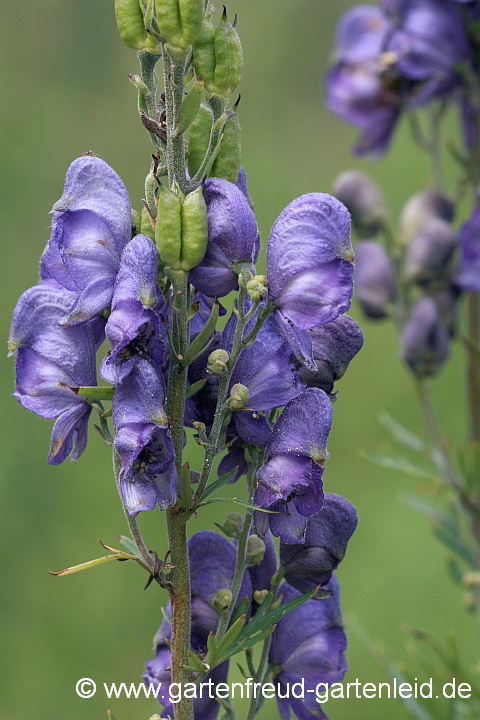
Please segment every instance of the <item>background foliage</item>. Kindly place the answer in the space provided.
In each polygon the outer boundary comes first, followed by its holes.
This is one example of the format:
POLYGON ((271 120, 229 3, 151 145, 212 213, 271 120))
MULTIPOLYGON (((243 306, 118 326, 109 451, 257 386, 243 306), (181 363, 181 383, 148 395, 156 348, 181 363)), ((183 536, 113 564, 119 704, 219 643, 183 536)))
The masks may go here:
MULTIPOLYGON (((100 690, 93 700, 78 699, 74 683, 84 675, 101 682, 139 681, 160 618, 161 592, 155 585, 143 592, 143 576, 135 565, 115 564, 61 580, 50 577, 46 568, 59 569, 99 555, 98 537, 112 544, 126 528, 110 468, 109 452, 91 428, 89 450, 79 462, 49 469, 46 460, 51 423, 26 412, 9 396, 13 389, 13 363, 3 356, 0 380, 2 386, 0 517, 2 532, 0 615, 2 622, 0 701, 0 720, 68 718, 74 720, 105 718, 108 706, 119 720, 144 719, 158 710, 154 700, 107 700, 100 690)), ((2 235, 2 334, 6 341, 12 310, 19 294, 37 280, 38 258, 49 235, 48 211, 61 194, 65 170, 72 159, 91 149, 120 173, 138 210, 149 159, 149 144, 135 112, 135 90, 128 84, 127 73, 137 69, 134 54, 122 45, 115 27, 113 1, 29 0, 14 4, 1 0, 0 55, 0 167, 0 207, 2 235)), ((442 637, 450 626, 456 630, 462 655, 474 661, 474 622, 461 611, 458 592, 448 580, 443 551, 433 538, 426 523, 398 500, 399 490, 416 482, 374 466, 359 456, 359 449, 388 450, 391 440, 376 418, 383 409, 424 437, 408 375, 394 359, 396 351, 392 328, 358 318, 365 332, 365 346, 341 382, 325 478, 326 490, 346 495, 357 507, 361 522, 339 572, 349 637, 349 679, 375 683, 387 677, 352 628, 352 618, 394 655, 407 660, 402 623, 423 627, 442 637)), ((244 158, 264 246, 272 221, 292 198, 306 191, 330 191, 334 177, 344 168, 367 163, 352 161, 349 151, 355 133, 324 109, 323 83, 337 19, 352 4, 344 0, 229 0, 228 13, 238 12, 246 65, 241 87, 244 158)), ((384 188, 389 206, 397 213, 408 195, 428 184, 429 164, 409 139, 408 128, 402 125, 389 157, 367 169, 384 188)), ((458 441, 464 437, 464 390, 461 381, 464 357, 457 347, 457 354, 434 385, 434 401, 447 435, 458 441)), ((330 720, 383 720, 387 712, 402 718, 403 709, 398 701, 354 700, 329 703, 330 720)), ((146 536, 161 555, 166 548, 162 516, 157 511, 140 520, 146 536)), ((212 525, 228 508, 215 506, 191 522, 191 531, 212 525)), ((268 718, 277 711, 270 700, 259 717, 268 718)))

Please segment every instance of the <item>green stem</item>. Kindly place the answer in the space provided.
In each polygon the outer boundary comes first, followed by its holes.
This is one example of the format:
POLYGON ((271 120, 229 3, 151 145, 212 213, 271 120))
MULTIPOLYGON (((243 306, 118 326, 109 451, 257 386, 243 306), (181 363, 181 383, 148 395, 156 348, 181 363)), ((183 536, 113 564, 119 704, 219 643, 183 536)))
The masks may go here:
MULTIPOLYGON (((157 54, 151 53, 145 50, 141 50, 136 53, 140 64, 140 74, 142 80, 148 88, 148 92, 144 95, 142 101, 143 109, 147 116, 153 120, 156 120, 156 81, 155 66, 161 56, 157 54)), ((160 139, 154 133, 148 132, 149 136, 152 143, 156 150, 163 152, 164 148, 160 139)))
POLYGON ((165 44, 163 48, 164 52, 164 76, 166 103, 167 141, 167 148, 166 157, 170 188, 175 180, 183 193, 188 193, 189 185, 186 180, 185 169, 185 144, 183 135, 176 137, 176 126, 184 96, 184 73, 186 54, 177 53, 170 47, 165 44))
MULTIPOLYGON (((242 531, 238 540, 235 571, 231 587, 232 597, 232 602, 229 609, 220 615, 216 636, 217 644, 221 641, 228 627, 236 605, 238 600, 243 579, 246 568, 247 554, 247 543, 251 528, 253 517, 253 511, 250 507, 245 513, 242 531)), ((263 456, 262 451, 255 454, 253 461, 248 463, 247 483, 249 494, 249 503, 253 494, 256 478, 256 473, 263 456)))
MULTIPOLYGON (((469 350, 468 354, 467 369, 467 379, 468 403, 470 411, 470 431, 471 439, 475 442, 480 442, 480 364, 477 352, 469 350)), ((468 298, 468 326, 469 330, 468 335, 469 341, 472 342, 474 347, 478 347, 480 339, 480 299, 478 294, 473 293, 469 293, 468 298)))
POLYGON ((438 107, 434 107, 432 114, 432 129, 431 152, 432 166, 436 189, 442 192, 445 192, 445 180, 442 155, 441 138, 441 124, 446 107, 445 101, 440 101, 438 107))

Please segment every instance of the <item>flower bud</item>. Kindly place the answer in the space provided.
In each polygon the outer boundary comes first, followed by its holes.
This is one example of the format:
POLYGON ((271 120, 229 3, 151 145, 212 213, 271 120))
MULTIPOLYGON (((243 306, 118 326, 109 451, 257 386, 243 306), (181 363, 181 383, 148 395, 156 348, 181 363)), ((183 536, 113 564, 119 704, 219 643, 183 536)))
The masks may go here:
POLYGON ((259 537, 254 534, 248 537, 247 546, 246 556, 247 560, 247 566, 253 566, 261 564, 263 561, 265 553, 265 544, 263 540, 259 537))
POLYGON ((230 396, 228 400, 228 405, 231 410, 241 410, 247 405, 249 396, 248 388, 243 385, 239 383, 235 383, 232 387, 230 391, 230 396))
POLYGON ((392 264, 382 245, 374 241, 364 241, 357 244, 355 250, 356 264, 355 268, 354 295, 360 304, 363 311, 366 316, 373 319, 380 319, 386 317, 389 313, 389 306, 395 298, 395 278, 392 264))
POLYGON ((158 55, 162 52, 160 43, 157 42, 154 37, 146 32, 143 12, 142 11, 139 0, 115 0, 115 13, 117 25, 120 36, 126 45, 136 50, 145 50, 158 55))
POLYGON ((243 515, 237 512, 231 512, 227 517, 224 523, 220 526, 222 530, 226 536, 231 538, 238 539, 243 529, 244 521, 243 515))
POLYGON ((181 192, 175 188, 171 190, 161 185, 158 192, 156 229, 155 234, 157 248, 163 262, 174 270, 188 271, 200 263, 205 255, 208 239, 207 211, 201 187, 190 193, 183 199, 181 192))
POLYGON ((433 376, 448 356, 449 348, 449 339, 440 317, 436 304, 432 298, 426 296, 417 301, 403 331, 402 342, 402 358, 417 377, 433 376))
POLYGON ((268 290, 265 275, 257 275, 250 279, 247 283, 247 293, 250 298, 253 302, 261 302, 268 294, 268 290))
POLYGON ((259 605, 261 605, 269 593, 270 591, 266 589, 262 590, 258 590, 254 591, 253 596, 254 601, 259 605))
POLYGON ((217 349, 210 353, 208 357, 207 370, 210 374, 221 375, 227 371, 227 363, 229 359, 229 353, 222 349, 217 349))
POLYGON ((342 173, 335 180, 333 191, 334 196, 347 207, 352 217, 352 222, 358 233, 365 237, 373 236, 383 228, 387 215, 387 211, 383 195, 379 187, 369 176, 359 171, 350 170, 342 173))
POLYGON ((456 238, 449 223, 437 217, 430 217, 413 236, 408 246, 404 270, 404 276, 410 282, 420 285, 426 285, 432 282, 448 277, 451 266, 451 262, 457 243, 456 238))
POLYGON ((233 597, 230 589, 222 589, 217 592, 215 596, 212 600, 212 605, 217 612, 222 612, 226 610, 231 607, 233 597))
POLYGON ((434 190, 428 190, 417 193, 410 198, 405 205, 401 213, 399 222, 400 238, 404 244, 408 244, 410 240, 424 224, 429 219, 433 217, 441 219, 449 223, 453 220, 455 212, 455 206, 452 200, 444 194, 434 190))
POLYGON ((218 26, 215 30, 210 20, 204 20, 201 31, 193 49, 193 62, 197 75, 203 75, 206 89, 209 93, 220 95, 226 98, 235 90, 240 81, 243 68, 243 52, 238 33, 228 20, 225 6, 224 11, 218 26))
POLYGON ((241 129, 240 122, 236 113, 228 119, 225 125, 223 133, 223 137, 218 154, 213 165, 209 176, 225 179, 232 183, 236 183, 240 172, 242 162, 241 139, 241 129))
POLYGON ((195 42, 199 35, 201 30, 205 12, 205 5, 204 0, 156 0, 156 18, 162 35, 166 40, 169 45, 176 49, 184 51, 195 42))
POLYGON ((188 172, 190 177, 193 178, 201 166, 207 152, 213 123, 213 114, 211 109, 206 103, 201 104, 198 112, 189 129, 188 142, 188 172))

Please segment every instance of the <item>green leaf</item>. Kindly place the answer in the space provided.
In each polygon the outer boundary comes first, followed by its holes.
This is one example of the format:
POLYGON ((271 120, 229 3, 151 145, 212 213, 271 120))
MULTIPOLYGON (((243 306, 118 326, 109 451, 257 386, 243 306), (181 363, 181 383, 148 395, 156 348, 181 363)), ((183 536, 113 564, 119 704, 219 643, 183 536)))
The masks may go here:
POLYGON ((429 469, 412 463, 400 457, 393 457, 368 453, 369 452, 359 451, 361 456, 377 465, 387 469, 396 470, 411 476, 426 478, 437 482, 441 479, 429 469))
POLYGON ((118 539, 121 545, 126 549, 128 553, 130 553, 139 559, 143 561, 143 559, 137 547, 132 539, 126 536, 121 535, 118 539))
POLYGON ((78 565, 69 567, 63 570, 56 572, 48 570, 49 574, 57 577, 71 575, 83 571, 114 560, 120 560, 137 559, 133 556, 123 552, 119 552, 110 555, 101 557, 78 565))
POLYGON ((205 664, 193 651, 189 650, 188 655, 190 666, 195 672, 200 672, 204 673, 209 671, 209 667, 205 667, 205 664))
POLYGON ((238 466, 232 469, 232 470, 218 478, 214 481, 207 485, 204 491, 202 496, 202 500, 209 496, 215 492, 231 480, 232 480, 238 470, 238 466))
POLYGON ((249 606, 249 599, 246 595, 243 599, 234 615, 232 619, 232 624, 236 622, 240 616, 241 616, 248 612, 249 606))
POLYGON ((461 567, 458 563, 455 557, 451 557, 447 558, 447 569, 451 578, 454 583, 458 585, 462 585, 464 573, 461 567))
POLYGON ((445 527, 451 531, 455 531, 457 527, 456 520, 440 510, 434 505, 420 497, 409 493, 400 493, 400 499, 406 504, 436 523, 445 527))
POLYGON ((109 386, 83 386, 79 387, 71 387, 70 389, 77 395, 91 401, 106 400, 112 400, 115 393, 115 387, 109 386))
POLYGON ((242 615, 231 626, 226 633, 218 645, 217 650, 220 656, 233 644, 242 630, 245 624, 246 620, 246 615, 242 615))
POLYGON ((394 438, 411 449, 417 452, 426 452, 425 443, 417 436, 398 422, 386 412, 381 412, 378 417, 380 424, 388 430, 394 438))
POLYGON ((204 378, 190 385, 186 389, 186 399, 190 398, 194 396, 204 387, 208 380, 208 378, 204 378))

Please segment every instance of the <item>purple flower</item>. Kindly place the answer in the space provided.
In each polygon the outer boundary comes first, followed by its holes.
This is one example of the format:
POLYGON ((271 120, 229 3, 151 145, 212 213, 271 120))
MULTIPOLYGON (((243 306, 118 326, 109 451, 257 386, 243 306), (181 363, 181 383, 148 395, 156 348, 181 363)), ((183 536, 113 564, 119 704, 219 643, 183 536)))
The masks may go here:
POLYGON ((451 198, 436 190, 425 190, 414 194, 408 200, 404 206, 401 213, 399 223, 402 240, 407 245, 413 236, 423 227, 426 222, 432 218, 441 219, 450 224, 453 221, 455 213, 455 205, 451 198))
POLYGON ((457 240, 449 223, 439 218, 430 218, 412 238, 408 247, 405 260, 404 275, 411 282, 421 285, 427 285, 432 282, 447 278, 451 274, 452 258, 457 244, 457 240))
POLYGON ((130 515, 134 516, 143 511, 153 509, 157 504, 162 510, 175 504, 178 492, 178 483, 174 463, 174 452, 167 428, 167 416, 163 406, 165 389, 163 378, 146 359, 138 359, 128 376, 117 388, 112 404, 114 426, 116 433, 115 448, 121 459, 123 466, 119 475, 120 490, 125 505, 130 515))
POLYGON ((238 481, 242 475, 246 475, 248 470, 248 464, 245 458, 245 452, 244 445, 240 440, 236 440, 233 444, 228 447, 227 452, 221 460, 217 469, 217 475, 220 477, 237 467, 237 470, 234 476, 230 482, 233 483, 238 481))
POLYGON ((332 423, 332 406, 327 394, 316 388, 309 388, 289 402, 276 424, 267 447, 266 463, 257 473, 258 484, 253 503, 274 513, 256 511, 254 520, 257 534, 265 536, 270 526, 271 533, 287 543, 301 543, 304 539, 308 517, 321 510, 323 503, 323 490, 322 475, 327 455, 327 441, 332 423))
POLYGON ((280 543, 280 562, 284 566, 285 578, 293 587, 302 592, 306 593, 318 585, 324 585, 330 581, 333 572, 344 558, 348 543, 356 528, 358 519, 355 508, 349 501, 338 495, 326 493, 322 510, 308 518, 305 540, 302 546, 280 543))
POLYGON ((365 173, 353 170, 347 170, 339 175, 335 180, 333 192, 335 197, 346 206, 351 214, 353 226, 362 237, 370 237, 380 232, 385 225, 387 211, 383 194, 379 186, 365 173))
POLYGON ((74 161, 67 171, 63 196, 53 207, 52 236, 42 257, 41 264, 42 278, 51 278, 67 289, 76 293, 77 297, 67 312, 68 324, 78 324, 95 317, 110 305, 122 251, 131 237, 131 207, 127 192, 121 179, 104 161, 92 156, 84 156, 74 161))
POLYGON ((51 443, 48 459, 49 464, 59 464, 69 456, 74 460, 81 455, 87 445, 88 419, 92 408, 85 399, 77 396, 71 388, 96 385, 95 339, 92 327, 88 324, 76 327, 68 327, 63 323, 66 313, 71 306, 73 294, 46 281, 28 290, 20 298, 14 310, 9 338, 9 355, 16 351, 16 391, 14 395, 24 407, 45 418, 56 418, 52 433, 51 443))
POLYGON ((355 290, 355 297, 360 304, 363 311, 366 316, 373 319, 380 319, 385 317, 390 313, 389 306, 393 301, 396 293, 394 269, 382 245, 375 241, 362 241, 356 245, 355 290))
MULTIPOLYGON (((168 620, 164 620, 155 638, 155 645, 156 655, 155 659, 148 661, 145 666, 144 681, 146 685, 158 690, 157 698, 164 707, 161 717, 174 717, 174 706, 173 701, 177 699, 178 688, 171 689, 171 668, 172 660, 169 645, 171 638, 171 627, 168 620)), ((193 704, 195 720, 215 720, 220 706, 215 699, 215 685, 227 681, 229 663, 227 661, 216 667, 205 679, 204 683, 212 682, 211 691, 207 688, 202 692, 202 696, 194 699, 193 704)))
POLYGON ((315 387, 319 388, 328 394, 332 393, 334 384, 338 380, 344 375, 351 361, 363 346, 363 333, 358 324, 350 317, 346 315, 341 315, 333 322, 313 328, 308 331, 312 339, 313 355, 316 367, 314 371, 300 364, 298 370, 300 378, 307 387, 315 387))
POLYGON ((151 240, 142 235, 136 235, 126 246, 122 254, 112 300, 112 310, 106 326, 106 335, 112 349, 101 365, 101 374, 108 382, 119 384, 126 378, 139 357, 148 357, 158 369, 163 364, 165 328, 158 313, 156 281, 156 250, 151 240))
MULTIPOLYGON (((192 645, 197 650, 203 649, 206 645, 207 637, 210 632, 215 633, 218 625, 218 615, 212 604, 217 592, 224 589, 231 589, 236 563, 236 549, 234 544, 218 533, 210 531, 199 531, 188 541, 188 549, 191 572, 192 620, 192 645)), ((250 602, 252 595, 252 588, 249 574, 246 570, 242 583, 236 607, 247 597, 250 602)))
MULTIPOLYGON (((311 600, 284 616, 279 622, 273 635, 268 661, 274 670, 274 682, 277 687, 277 707, 282 720, 291 720, 291 709, 299 720, 318 720, 326 717, 317 701, 315 691, 318 684, 326 685, 341 682, 347 669, 345 654, 347 640, 344 631, 339 599, 339 586, 334 576, 327 587, 334 594, 320 602, 311 600), (303 680, 305 687, 305 694, 300 700, 287 691, 293 684, 303 680)), ((280 587, 285 603, 300 596, 299 592, 286 583, 280 587)))
POLYGON ((277 322, 292 346, 296 355, 312 366, 311 341, 306 330, 317 325, 331 322, 349 309, 352 295, 353 267, 354 256, 350 238, 350 216, 344 205, 330 195, 317 193, 300 196, 289 204, 277 219, 271 231, 268 243, 268 299, 275 306, 277 322))
POLYGON ((259 238, 255 216, 241 190, 235 185, 223 179, 211 178, 206 181, 204 187, 204 196, 208 211, 208 244, 205 256, 201 263, 190 271, 189 276, 190 282, 199 290, 209 297, 221 297, 228 294, 238 286, 238 266, 247 265, 254 274, 254 265, 259 251, 259 238))
POLYGON ((344 14, 337 25, 335 41, 335 61, 348 64, 361 63, 377 57, 384 49, 392 29, 392 25, 389 19, 382 9, 374 6, 366 5, 360 5, 351 9, 344 14))
MULTIPOLYGON (((274 318, 268 317, 258 334, 255 343, 242 351, 233 371, 230 387, 238 383, 248 387, 248 408, 232 412, 232 420, 236 434, 246 443, 263 446, 268 442, 271 432, 271 425, 263 413, 275 408, 284 406, 304 388, 294 367, 292 349, 279 330, 274 318)), ((234 315, 225 328, 221 346, 230 351, 230 338, 237 320, 234 315)))
POLYGON ((434 375, 447 358, 449 351, 449 338, 439 314, 437 306, 432 298, 426 296, 417 301, 403 331, 402 342, 402 357, 414 374, 420 377, 434 375))
POLYGON ((427 91, 430 97, 452 89, 460 81, 455 72, 455 66, 461 62, 469 59, 470 53, 468 41, 460 12, 450 0, 397 0, 394 4, 397 12, 398 22, 388 44, 388 50, 397 56, 397 69, 405 76, 415 81, 429 81, 431 86, 427 91))
POLYGON ((468 221, 463 226, 460 231, 459 239, 462 250, 462 258, 459 269, 455 276, 455 284, 465 291, 480 292, 480 208, 476 208, 468 221))

